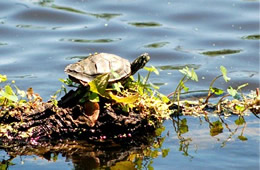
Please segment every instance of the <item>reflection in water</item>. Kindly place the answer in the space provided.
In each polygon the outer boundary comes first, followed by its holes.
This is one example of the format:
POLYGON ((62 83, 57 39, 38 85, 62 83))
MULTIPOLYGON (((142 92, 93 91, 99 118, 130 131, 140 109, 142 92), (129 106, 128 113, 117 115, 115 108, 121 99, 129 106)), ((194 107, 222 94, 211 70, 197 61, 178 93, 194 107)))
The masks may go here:
MULTIPOLYGON (((246 136, 245 132, 247 125, 245 118, 242 116, 237 117, 237 119, 232 122, 229 120, 224 118, 224 116, 218 115, 217 117, 213 116, 214 117, 209 117, 206 115, 203 117, 199 117, 200 123, 201 124, 208 124, 209 130, 209 134, 208 138, 212 138, 216 140, 221 148, 224 148, 232 138, 234 142, 234 140, 247 141, 248 139, 246 136)), ((189 151, 189 147, 192 146, 193 138, 197 138, 196 133, 187 137, 185 135, 189 133, 189 131, 194 131, 194 129, 190 129, 187 120, 187 118, 181 118, 177 117, 172 119, 173 127, 178 139, 179 139, 179 151, 183 153, 184 156, 188 156, 188 157, 192 158, 196 157, 194 155, 190 155, 189 151)), ((199 148, 190 148, 193 150, 197 150, 199 148)), ((200 135, 203 135, 200 131, 200 135)), ((206 141, 202 141, 200 142, 204 142, 206 141)))
POLYGON ((94 144, 90 144, 85 141, 72 141, 68 140, 55 142, 55 141, 38 144, 35 146, 27 144, 15 144, 7 146, 0 142, 0 148, 4 150, 8 153, 9 159, 3 158, 0 164, 0 169, 6 169, 15 164, 11 162, 17 157, 23 155, 35 155, 46 160, 55 162, 58 158, 58 155, 61 155, 73 163, 75 169, 87 169, 104 168, 109 167, 117 169, 122 169, 122 167, 129 169, 133 169, 135 167, 139 169, 147 168, 152 167, 153 159, 154 159, 161 155, 163 158, 167 156, 169 149, 162 149, 162 145, 165 139, 166 138, 161 136, 161 135, 165 128, 161 127, 155 131, 155 135, 149 136, 141 143, 137 138, 136 143, 132 143, 135 141, 124 141, 127 143, 121 144, 117 144, 113 142, 109 141, 100 141, 94 144))

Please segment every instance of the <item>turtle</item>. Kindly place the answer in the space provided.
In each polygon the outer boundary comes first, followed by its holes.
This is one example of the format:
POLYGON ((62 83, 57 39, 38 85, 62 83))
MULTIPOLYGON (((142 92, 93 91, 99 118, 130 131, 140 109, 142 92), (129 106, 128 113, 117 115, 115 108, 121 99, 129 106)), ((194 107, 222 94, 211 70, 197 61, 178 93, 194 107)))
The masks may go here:
MULTIPOLYGON (((122 81, 126 79, 130 76, 134 74, 140 69, 144 67, 146 63, 150 60, 150 56, 146 53, 142 54, 131 63, 128 60, 114 54, 104 53, 99 53, 97 54, 91 55, 84 59, 80 61, 73 64, 69 64, 64 71, 68 74, 70 79, 75 82, 82 84, 84 88, 84 86, 88 86, 88 83, 95 79, 98 76, 104 74, 109 74, 109 78, 108 83, 114 83, 112 82, 122 81)), ((93 127, 95 124, 99 116, 100 110, 99 104, 96 102, 92 102, 88 101, 84 103, 85 114, 84 115, 84 121, 88 126, 93 127)))
POLYGON ((150 60, 150 57, 147 52, 142 54, 131 63, 128 60, 114 54, 104 53, 99 53, 97 54, 91 55, 84 59, 80 61, 73 64, 69 64, 65 69, 64 71, 68 74, 70 79, 85 86, 87 86, 89 82, 96 78, 99 74, 100 75, 108 73, 110 78, 109 78, 108 82, 111 83, 127 79, 130 76, 134 74, 140 69, 144 67, 146 63, 150 60))

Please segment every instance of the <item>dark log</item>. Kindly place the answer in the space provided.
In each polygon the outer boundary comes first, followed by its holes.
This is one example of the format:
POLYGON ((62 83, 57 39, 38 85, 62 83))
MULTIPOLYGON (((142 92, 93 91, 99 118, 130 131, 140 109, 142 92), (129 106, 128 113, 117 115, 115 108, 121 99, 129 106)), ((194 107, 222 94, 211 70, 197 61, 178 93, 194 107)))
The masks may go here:
POLYGON ((89 127, 89 119, 84 110, 84 105, 79 101, 84 95, 87 89, 78 89, 75 91, 72 90, 68 93, 58 102, 58 106, 54 106, 51 102, 44 103, 39 107, 35 109, 29 114, 21 113, 14 116, 7 114, 0 116, 0 123, 12 125, 12 130, 10 130, 5 134, 0 134, 0 144, 17 140, 27 142, 36 143, 48 140, 71 139, 82 139, 92 141, 108 140, 119 141, 130 141, 136 137, 151 134, 155 129, 154 125, 149 125, 148 120, 140 115, 138 112, 125 112, 118 108, 118 104, 112 102, 106 99, 102 98, 99 103, 100 107, 100 112, 98 120, 93 127, 89 127))

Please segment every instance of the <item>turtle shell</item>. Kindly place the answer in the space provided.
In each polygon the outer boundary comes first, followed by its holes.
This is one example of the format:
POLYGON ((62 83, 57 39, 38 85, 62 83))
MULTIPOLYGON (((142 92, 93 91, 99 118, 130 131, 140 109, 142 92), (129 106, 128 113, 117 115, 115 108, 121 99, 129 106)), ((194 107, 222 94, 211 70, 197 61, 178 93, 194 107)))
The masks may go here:
POLYGON ((90 56, 76 63, 68 65, 64 70, 68 75, 77 80, 82 81, 87 83, 91 81, 96 77, 103 74, 108 73, 110 74, 110 77, 109 82, 113 82, 122 80, 130 76, 131 74, 131 65, 129 61, 125 59, 113 54, 104 53, 100 53, 98 54, 90 55, 90 56), (114 76, 116 75, 111 73, 113 72, 117 73, 118 76, 114 76))

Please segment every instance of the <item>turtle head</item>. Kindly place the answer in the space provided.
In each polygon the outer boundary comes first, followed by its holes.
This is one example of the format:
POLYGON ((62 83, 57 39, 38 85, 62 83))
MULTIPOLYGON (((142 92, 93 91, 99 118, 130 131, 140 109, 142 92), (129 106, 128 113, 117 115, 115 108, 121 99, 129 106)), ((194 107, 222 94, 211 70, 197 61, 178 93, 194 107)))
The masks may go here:
POLYGON ((143 68, 150 59, 150 57, 148 53, 143 53, 145 54, 142 54, 136 59, 131 63, 131 71, 132 75, 136 73, 139 69, 143 68))

